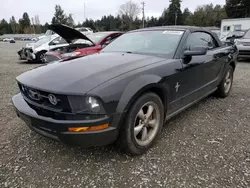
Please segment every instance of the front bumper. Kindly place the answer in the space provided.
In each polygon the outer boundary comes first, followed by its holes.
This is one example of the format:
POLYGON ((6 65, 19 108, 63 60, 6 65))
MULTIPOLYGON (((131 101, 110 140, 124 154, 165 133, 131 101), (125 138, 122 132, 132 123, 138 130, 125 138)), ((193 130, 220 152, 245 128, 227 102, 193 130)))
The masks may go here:
POLYGON ((81 121, 77 120, 58 120, 38 115, 35 110, 30 107, 23 98, 20 93, 11 98, 16 110, 17 116, 21 118, 29 127, 31 129, 39 134, 52 139, 61 141, 61 142, 66 144, 84 147, 102 146, 112 144, 116 139, 118 135, 118 130, 114 127, 109 127, 105 129, 96 131, 76 132, 69 132, 67 128, 70 127, 81 127, 86 126, 101 125, 106 123, 110 123, 110 118, 104 118, 96 120, 81 121))
POLYGON ((26 60, 27 58, 27 54, 25 50, 25 48, 20 49, 18 52, 17 52, 19 56, 19 59, 22 60, 26 60))
POLYGON ((27 56, 26 60, 27 59, 29 61, 31 61, 36 60, 36 54, 35 53, 30 51, 31 50, 26 50, 27 56))
POLYGON ((238 57, 241 58, 250 58, 250 46, 237 45, 237 48, 239 52, 238 53, 238 57))

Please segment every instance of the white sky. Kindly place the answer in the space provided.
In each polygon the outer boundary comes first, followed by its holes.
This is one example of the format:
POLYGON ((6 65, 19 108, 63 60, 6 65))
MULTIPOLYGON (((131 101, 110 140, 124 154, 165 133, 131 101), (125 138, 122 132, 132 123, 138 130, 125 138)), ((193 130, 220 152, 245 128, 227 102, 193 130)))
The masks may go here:
MULTIPOLYGON (((1 0, 0 13, 0 19, 6 19, 8 22, 12 14, 17 20, 22 17, 23 12, 27 12, 31 18, 32 17, 37 14, 40 18, 40 22, 44 24, 46 22, 50 23, 54 13, 54 8, 56 4, 60 4, 61 6, 67 14, 72 13, 74 19, 76 23, 84 21, 84 1, 86 8, 86 18, 99 19, 104 15, 112 14, 113 15, 117 15, 120 5, 126 2, 128 0, 1 0)), ((146 4, 145 8, 145 12, 146 16, 160 16, 165 8, 169 6, 169 0, 143 0, 146 4)), ((225 0, 208 0, 204 1, 200 0, 183 0, 181 5, 182 10, 187 7, 192 11, 199 5, 207 4, 211 3, 216 4, 225 4, 225 0)), ((132 0, 141 5, 142 0, 132 0)))

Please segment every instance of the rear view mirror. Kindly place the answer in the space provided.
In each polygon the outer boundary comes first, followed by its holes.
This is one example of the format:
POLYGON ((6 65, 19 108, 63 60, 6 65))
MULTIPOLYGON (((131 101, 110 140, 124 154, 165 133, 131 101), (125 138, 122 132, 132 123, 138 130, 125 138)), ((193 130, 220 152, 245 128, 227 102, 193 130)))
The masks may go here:
POLYGON ((192 47, 188 50, 184 51, 184 56, 197 56, 206 55, 208 49, 206 48, 208 47, 192 47))

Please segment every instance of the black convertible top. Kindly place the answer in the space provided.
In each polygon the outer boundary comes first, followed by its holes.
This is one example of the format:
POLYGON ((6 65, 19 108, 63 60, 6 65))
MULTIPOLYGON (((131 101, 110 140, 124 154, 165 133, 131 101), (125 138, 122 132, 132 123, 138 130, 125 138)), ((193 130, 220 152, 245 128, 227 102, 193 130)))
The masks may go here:
POLYGON ((199 31, 207 31, 207 30, 201 27, 191 26, 174 25, 168 25, 170 26, 161 26, 151 27, 135 30, 136 31, 156 30, 161 30, 165 29, 172 30, 178 30, 183 31, 188 30, 192 32, 199 31))
POLYGON ((169 30, 173 30, 186 31, 190 31, 191 33, 194 32, 199 32, 199 31, 208 33, 212 35, 219 45, 219 46, 223 46, 222 42, 221 42, 216 33, 212 32, 211 31, 201 27, 193 26, 187 26, 177 25, 179 26, 175 25, 170 25, 168 26, 160 26, 144 28, 136 30, 131 31, 129 32, 143 31, 164 30, 164 29, 169 30))

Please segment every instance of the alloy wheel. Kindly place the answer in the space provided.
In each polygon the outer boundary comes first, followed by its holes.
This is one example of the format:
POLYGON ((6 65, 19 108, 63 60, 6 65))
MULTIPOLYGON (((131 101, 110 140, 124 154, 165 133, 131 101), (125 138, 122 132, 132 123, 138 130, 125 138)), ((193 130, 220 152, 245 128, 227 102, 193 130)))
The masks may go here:
POLYGON ((229 92, 232 85, 232 75, 230 70, 229 70, 226 75, 225 79, 224 84, 225 93, 228 93, 229 92))
POLYGON ((160 125, 160 111, 158 105, 151 101, 143 105, 139 111, 135 119, 134 128, 134 136, 136 141, 138 145, 143 146, 145 146, 151 143, 154 139, 158 132, 160 125))

